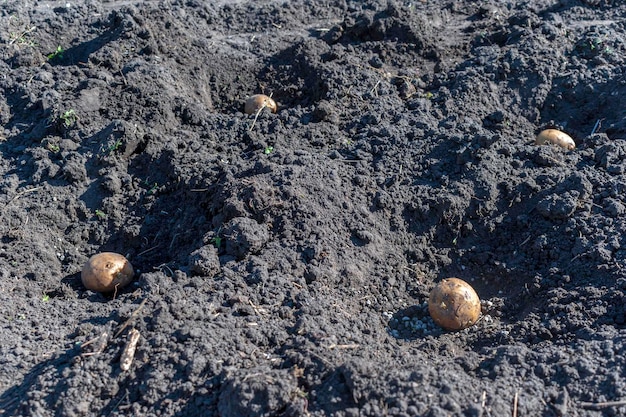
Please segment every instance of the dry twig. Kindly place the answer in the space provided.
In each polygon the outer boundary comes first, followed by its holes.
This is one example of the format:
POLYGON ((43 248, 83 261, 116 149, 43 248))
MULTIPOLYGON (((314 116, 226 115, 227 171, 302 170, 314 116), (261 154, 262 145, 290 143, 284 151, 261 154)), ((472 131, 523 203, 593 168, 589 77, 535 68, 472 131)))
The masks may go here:
POLYGON ((600 409, 610 407, 615 407, 626 406, 626 400, 622 400, 618 401, 613 401, 593 403, 589 402, 581 402, 580 404, 582 408, 589 409, 599 410, 600 409))
POLYGON ((11 198, 5 205, 2 210, 6 209, 12 202, 18 199, 22 196, 28 193, 34 192, 39 190, 43 187, 35 187, 30 189, 24 190, 18 193, 11 198))
POLYGON ((81 353, 81 357, 85 357, 97 355, 103 352, 107 344, 109 335, 107 331, 105 331, 97 337, 86 342, 81 345, 81 350, 90 345, 94 343, 94 349, 90 352, 85 352, 81 353))
POLYGON ((134 328, 129 331, 128 337, 128 341, 121 355, 120 366, 123 371, 128 371, 132 364, 135 355, 136 347, 140 337, 140 332, 134 328))
POLYGON ((361 345, 357 344, 353 344, 355 343, 351 344, 332 344, 327 347, 327 349, 355 349, 359 347, 361 345))
POLYGON ((147 302, 147 296, 141 303, 139 306, 131 315, 120 327, 119 329, 114 336, 114 338, 117 338, 123 331, 139 313, 147 302))

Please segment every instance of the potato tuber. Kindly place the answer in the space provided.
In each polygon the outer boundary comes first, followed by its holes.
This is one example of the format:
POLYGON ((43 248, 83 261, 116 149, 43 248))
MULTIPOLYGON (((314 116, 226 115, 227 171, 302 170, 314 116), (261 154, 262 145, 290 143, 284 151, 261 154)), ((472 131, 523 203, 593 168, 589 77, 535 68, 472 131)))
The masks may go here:
POLYGON ((104 252, 93 255, 84 266, 81 273, 81 279, 84 286, 88 289, 100 292, 110 292, 122 288, 130 283, 134 274, 133 268, 129 261, 123 256, 119 254, 110 252, 104 252))
POLYGON ((431 316, 436 324, 448 330, 461 330, 471 326, 478 320, 481 310, 481 306, 479 298, 475 291, 469 284, 462 280, 457 278, 449 278, 441 281, 430 293, 428 303, 428 309, 431 316))
POLYGON ((264 108, 268 108, 272 113, 276 113, 277 109, 277 105, 275 101, 270 97, 266 95, 262 94, 251 95, 245 102, 244 110, 246 114, 254 114, 263 109, 264 108))
POLYGON ((566 149, 571 150, 575 149, 576 145, 573 139, 567 134, 563 132, 556 129, 547 129, 542 131, 537 135, 535 144, 542 145, 547 143, 554 144, 566 149))

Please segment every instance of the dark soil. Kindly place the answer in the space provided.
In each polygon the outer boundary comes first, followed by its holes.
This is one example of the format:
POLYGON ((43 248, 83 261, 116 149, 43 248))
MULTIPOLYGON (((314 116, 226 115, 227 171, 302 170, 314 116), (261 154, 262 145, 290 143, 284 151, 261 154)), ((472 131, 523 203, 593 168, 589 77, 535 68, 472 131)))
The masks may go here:
POLYGON ((626 271, 626 3, 617 0, 363 1, 352 0, 236 1, 45 1, 0 0, 0 327, 0 414, 27 416, 308 416, 618 416, 626 411, 626 271), (427 296, 437 281, 454 275, 471 283, 483 300, 483 318, 469 329, 451 333, 436 327, 427 311, 427 296), (79 274, 87 258, 101 250, 124 253, 138 271, 132 284, 114 294, 98 294, 83 288, 79 274), (574 151, 534 144, 534 136, 546 126, 564 130, 577 141, 574 151), (243 100, 255 93, 271 94, 279 105, 278 113, 243 114, 243 100), (130 370, 120 369, 120 357, 132 328, 141 334, 130 370))

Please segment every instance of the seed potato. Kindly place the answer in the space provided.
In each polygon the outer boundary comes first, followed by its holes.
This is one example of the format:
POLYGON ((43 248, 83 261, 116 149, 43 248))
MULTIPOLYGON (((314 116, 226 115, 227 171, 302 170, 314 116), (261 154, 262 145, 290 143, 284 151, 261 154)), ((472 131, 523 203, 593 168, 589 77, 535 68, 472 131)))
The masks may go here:
POLYGON ((134 275, 133 267, 125 257, 117 253, 107 252, 104 252, 93 255, 84 266, 81 273, 81 279, 84 286, 88 289, 99 292, 111 292, 124 287, 130 283, 134 275))
POLYGON ((264 108, 268 108, 273 113, 277 113, 277 105, 275 101, 270 97, 266 95, 262 94, 256 94, 251 96, 247 99, 245 103, 244 110, 246 114, 255 114, 260 110, 264 108))
POLYGON ((575 149, 576 145, 573 139, 567 134, 563 132, 556 129, 547 129, 542 131, 537 135, 535 144, 539 145, 543 145, 547 143, 554 144, 566 149, 571 150, 575 149))
POLYGON ((466 282, 457 278, 448 278, 442 280, 430 293, 428 303, 428 310, 435 323, 446 330, 461 330, 470 327, 478 320, 481 310, 481 304, 478 296, 472 287, 466 282))

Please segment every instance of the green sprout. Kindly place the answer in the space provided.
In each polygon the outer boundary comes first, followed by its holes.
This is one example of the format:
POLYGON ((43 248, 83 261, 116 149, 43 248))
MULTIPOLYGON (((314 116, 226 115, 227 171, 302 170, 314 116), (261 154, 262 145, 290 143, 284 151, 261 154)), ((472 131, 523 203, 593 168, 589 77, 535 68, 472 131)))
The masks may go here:
POLYGON ((62 59, 64 54, 65 50, 59 45, 55 51, 55 52, 52 53, 47 55, 48 60, 62 59))
POLYGON ((424 97, 429 100, 433 98, 434 96, 435 95, 431 92, 428 92, 424 94, 424 97))
POLYGON ((106 219, 107 216, 106 213, 101 210, 97 209, 95 210, 95 214, 98 218, 98 219, 102 220, 106 219))
POLYGON ((66 128, 70 127, 76 123, 78 119, 78 117, 73 109, 70 109, 66 111, 60 116, 60 118, 66 128))
POLYGON ((217 231, 215 236, 210 239, 210 243, 211 243, 218 249, 220 248, 222 241, 222 237, 220 236, 221 228, 222 230, 221 226, 220 226, 217 231))
POLYGON ((122 138, 118 139, 114 142, 110 142, 106 144, 101 144, 100 148, 100 152, 104 154, 110 154, 114 152, 119 150, 123 143, 122 138))
POLYGON ((301 398, 307 399, 309 397, 309 393, 304 391, 300 389, 296 389, 295 394, 297 396, 301 398))
POLYGON ((56 153, 60 151, 60 146, 57 144, 49 143, 47 146, 48 150, 49 150, 52 152, 56 153))
POLYGON ((149 182, 149 178, 144 179, 142 182, 141 186, 147 188, 147 194, 152 194, 156 193, 157 190, 159 185, 158 182, 154 182, 154 183, 149 182))
POLYGON ((44 302, 48 302, 50 300, 50 296, 48 294, 44 294, 42 298, 43 303, 44 302))
POLYGON ((212 238, 211 237, 210 243, 212 243, 215 247, 219 249, 221 245, 222 241, 222 239, 220 236, 216 236, 212 238))
POLYGON ((264 149, 264 153, 266 154, 270 154, 274 150, 273 146, 268 146, 264 149))
POLYGON ((118 150, 122 144, 122 139, 120 138, 114 143, 108 147, 108 152, 110 153, 118 150))
POLYGON ((598 49, 602 46, 603 42, 603 40, 599 38, 589 39, 589 46, 591 51, 598 49))

